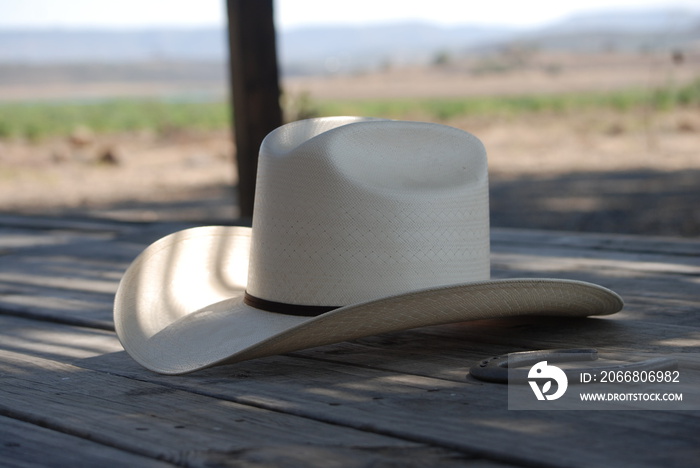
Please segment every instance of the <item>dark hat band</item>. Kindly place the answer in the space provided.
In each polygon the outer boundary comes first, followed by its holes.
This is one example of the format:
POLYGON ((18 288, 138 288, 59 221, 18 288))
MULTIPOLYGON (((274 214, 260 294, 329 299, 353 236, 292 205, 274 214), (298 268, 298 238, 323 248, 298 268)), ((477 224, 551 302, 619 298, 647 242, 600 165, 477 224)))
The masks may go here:
POLYGON ((289 315, 315 317, 338 308, 341 306, 325 306, 303 305, 293 304, 271 301, 253 296, 246 291, 244 297, 244 303, 249 306, 254 308, 271 312, 289 315))

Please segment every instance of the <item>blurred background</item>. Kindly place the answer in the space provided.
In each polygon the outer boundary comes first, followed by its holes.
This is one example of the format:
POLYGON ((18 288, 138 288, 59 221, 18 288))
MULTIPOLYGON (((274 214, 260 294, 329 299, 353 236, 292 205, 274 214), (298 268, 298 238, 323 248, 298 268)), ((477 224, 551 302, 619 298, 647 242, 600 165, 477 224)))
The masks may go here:
MULTIPOLYGON (((328 115, 361 115, 444 123, 472 132, 484 141, 490 158, 492 226, 655 235, 700 236, 700 4, 696 1, 473 1, 449 0, 414 2, 387 0, 332 2, 317 0, 275 0, 274 7, 285 121, 328 115)), ((93 2, 86 0, 1 0, 0 5, 0 213, 99 217, 133 221, 182 220, 198 222, 232 222, 238 215, 235 190, 237 179, 229 102, 226 8, 223 0, 122 0, 118 2, 93 2)))

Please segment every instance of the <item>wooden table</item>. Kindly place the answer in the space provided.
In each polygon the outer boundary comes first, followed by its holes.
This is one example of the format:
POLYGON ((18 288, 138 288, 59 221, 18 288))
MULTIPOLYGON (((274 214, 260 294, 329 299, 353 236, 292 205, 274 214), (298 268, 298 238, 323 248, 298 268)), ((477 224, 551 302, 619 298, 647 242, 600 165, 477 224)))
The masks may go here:
POLYGON ((112 329, 112 299, 122 273, 135 256, 151 241, 186 226, 171 224, 134 224, 104 221, 1 216, 0 225, 0 465, 105 466, 350 466, 616 466, 697 466, 700 455, 700 411, 514 411, 507 408, 507 385, 482 382, 467 375, 470 366, 482 359, 507 352, 562 347, 595 347, 602 353, 616 351, 694 352, 700 350, 700 241, 493 229, 493 277, 550 276, 592 281, 614 289, 626 299, 625 310, 611 317, 573 320, 523 319, 449 325, 394 333, 206 370, 185 376, 168 377, 152 373, 135 364, 122 349, 112 329))

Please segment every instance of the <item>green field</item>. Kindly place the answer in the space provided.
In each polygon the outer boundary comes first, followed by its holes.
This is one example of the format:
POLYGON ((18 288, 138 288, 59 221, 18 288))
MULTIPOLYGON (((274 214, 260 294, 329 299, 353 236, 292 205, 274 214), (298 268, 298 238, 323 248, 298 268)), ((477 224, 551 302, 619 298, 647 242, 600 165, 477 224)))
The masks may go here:
POLYGON ((86 127, 97 133, 115 133, 149 129, 158 132, 164 132, 174 129, 192 128, 199 129, 213 129, 224 128, 230 124, 230 113, 228 104, 224 102, 189 102, 125 99, 117 99, 94 102, 72 103, 0 103, 0 139, 15 138, 24 138, 34 142, 47 137, 68 135, 78 127, 86 127))
MULTIPOLYGON (((392 118, 420 118, 433 121, 443 122, 462 116, 518 116, 531 113, 554 112, 566 113, 582 109, 610 109, 623 112, 638 109, 668 110, 678 107, 700 106, 700 79, 683 87, 649 90, 632 90, 607 93, 576 93, 548 95, 470 97, 446 99, 330 100, 316 100, 311 96, 296 97, 285 111, 289 119, 333 115, 357 115, 392 118)), ((73 103, 0 103, 0 139, 22 138, 31 141, 38 141, 47 137, 68 135, 78 127, 86 127, 96 133, 110 133, 146 130, 165 132, 180 129, 222 129, 230 125, 230 110, 227 102, 164 101, 139 99, 117 99, 93 102, 73 103)))
POLYGON ((414 115, 422 116, 437 121, 445 121, 462 116, 515 116, 532 113, 549 112, 565 113, 585 109, 610 109, 623 112, 644 108, 662 111, 679 107, 700 106, 700 79, 684 87, 652 90, 631 90, 608 93, 580 93, 528 95, 520 96, 492 96, 451 99, 417 99, 321 101, 310 104, 311 110, 315 109, 319 115, 358 115, 378 117, 397 118, 414 115))

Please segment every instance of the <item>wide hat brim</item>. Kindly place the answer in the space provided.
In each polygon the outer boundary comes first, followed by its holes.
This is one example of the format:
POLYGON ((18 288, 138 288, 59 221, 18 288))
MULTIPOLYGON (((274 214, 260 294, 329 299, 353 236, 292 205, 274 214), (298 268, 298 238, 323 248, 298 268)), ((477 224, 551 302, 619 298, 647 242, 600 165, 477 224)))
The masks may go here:
POLYGON ((609 314, 619 311, 623 305, 622 298, 602 286, 579 281, 554 279, 517 279, 495 280, 430 288, 342 307, 315 317, 292 316, 259 310, 243 302, 252 229, 243 227, 210 226, 185 230, 164 237, 147 248, 131 265, 122 279, 115 300, 114 317, 117 334, 126 351, 144 367, 163 374, 182 374, 224 363, 230 363, 348 340, 381 333, 424 326, 484 319, 534 315, 578 317, 609 314))

